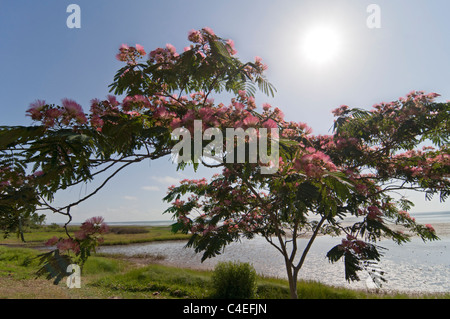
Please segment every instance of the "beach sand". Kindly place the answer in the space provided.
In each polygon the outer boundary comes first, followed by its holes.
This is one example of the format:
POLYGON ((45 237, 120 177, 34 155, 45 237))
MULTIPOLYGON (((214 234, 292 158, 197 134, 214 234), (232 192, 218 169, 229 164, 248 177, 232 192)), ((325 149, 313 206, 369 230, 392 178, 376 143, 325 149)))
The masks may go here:
MULTIPOLYGON (((430 225, 434 228, 437 236, 441 238, 443 238, 450 237, 450 223, 431 223, 430 225)), ((409 232, 404 228, 400 226, 394 225, 390 225, 393 229, 398 230, 404 230, 406 234, 407 233, 409 232)))

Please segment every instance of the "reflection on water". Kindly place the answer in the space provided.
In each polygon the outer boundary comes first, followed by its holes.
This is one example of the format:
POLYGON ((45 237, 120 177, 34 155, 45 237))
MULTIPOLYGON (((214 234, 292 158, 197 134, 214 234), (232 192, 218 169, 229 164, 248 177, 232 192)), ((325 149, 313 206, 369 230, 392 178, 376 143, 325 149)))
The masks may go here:
MULTIPOLYGON (((381 242, 381 246, 388 248, 383 259, 380 264, 386 275, 388 282, 383 285, 383 289, 405 291, 450 292, 450 238, 445 238, 439 241, 424 244, 420 239, 414 239, 409 243, 399 246, 392 242, 386 241, 381 242)), ((154 243, 123 246, 104 246, 98 252, 113 253, 122 253, 128 255, 144 254, 163 255, 165 264, 203 269, 213 269, 216 262, 233 260, 252 263, 258 273, 268 276, 286 278, 286 271, 281 254, 263 238, 258 237, 252 240, 244 240, 240 243, 230 244, 221 255, 201 263, 201 255, 195 253, 193 249, 185 247, 186 241, 158 242, 154 243)), ((361 282, 347 283, 344 278, 344 266, 342 262, 334 264, 329 263, 325 255, 332 247, 340 242, 340 238, 335 238, 325 236, 317 238, 308 255, 299 276, 302 279, 319 281, 326 284, 354 288, 365 288, 365 281, 367 274, 361 273, 361 282)))

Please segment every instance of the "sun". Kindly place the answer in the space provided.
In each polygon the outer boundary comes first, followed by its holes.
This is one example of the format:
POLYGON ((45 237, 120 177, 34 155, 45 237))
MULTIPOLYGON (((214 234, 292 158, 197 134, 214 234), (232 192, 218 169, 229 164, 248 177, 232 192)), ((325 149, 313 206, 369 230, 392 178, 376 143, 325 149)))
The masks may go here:
POLYGON ((319 64, 323 64, 332 61, 337 55, 339 51, 340 47, 340 38, 339 34, 336 29, 326 26, 321 26, 313 28, 306 32, 302 42, 302 47, 303 53, 307 59, 311 62, 319 64))

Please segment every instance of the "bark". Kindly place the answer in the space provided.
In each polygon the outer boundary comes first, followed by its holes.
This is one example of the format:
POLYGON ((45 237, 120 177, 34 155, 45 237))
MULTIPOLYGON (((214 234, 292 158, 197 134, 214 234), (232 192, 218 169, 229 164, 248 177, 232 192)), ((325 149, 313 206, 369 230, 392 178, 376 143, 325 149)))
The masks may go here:
POLYGON ((21 240, 21 241, 25 243, 26 242, 24 236, 22 222, 22 220, 19 216, 18 225, 18 229, 21 240))

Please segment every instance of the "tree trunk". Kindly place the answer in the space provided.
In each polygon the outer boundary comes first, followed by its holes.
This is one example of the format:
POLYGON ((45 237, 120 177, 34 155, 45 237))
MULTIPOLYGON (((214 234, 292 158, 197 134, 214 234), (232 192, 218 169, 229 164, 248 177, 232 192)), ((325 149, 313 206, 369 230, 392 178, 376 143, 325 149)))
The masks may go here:
POLYGON ((298 272, 296 271, 293 272, 293 269, 292 264, 287 257, 286 255, 285 257, 285 262, 288 278, 290 293, 291 300, 292 299, 298 299, 297 286, 297 278, 298 272))
POLYGON ((18 224, 19 234, 22 242, 26 242, 24 236, 22 224, 22 218, 19 217, 18 224))

